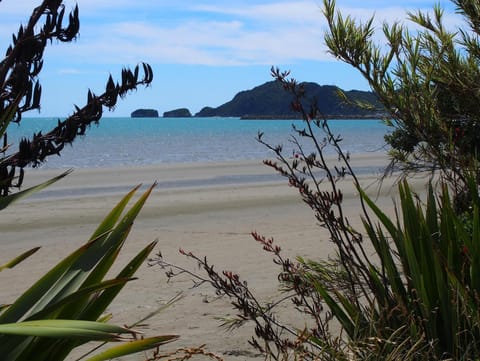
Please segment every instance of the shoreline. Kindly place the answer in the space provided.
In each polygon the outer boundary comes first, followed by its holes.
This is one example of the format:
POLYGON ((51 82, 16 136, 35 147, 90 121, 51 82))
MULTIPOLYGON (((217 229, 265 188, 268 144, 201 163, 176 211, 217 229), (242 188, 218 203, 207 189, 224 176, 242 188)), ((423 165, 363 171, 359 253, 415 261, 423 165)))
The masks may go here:
MULTIPOLYGON (((356 115, 351 114, 339 115, 335 115, 329 114, 323 115, 323 119, 327 120, 381 120, 388 116, 388 113, 380 113, 376 114, 356 115)), ((242 120, 289 120, 293 121, 298 120, 304 120, 302 116, 298 114, 272 115, 257 115, 253 114, 251 115, 247 114, 245 115, 237 117, 242 120)))
MULTIPOLYGON (((224 187, 249 184, 266 184, 282 182, 286 185, 286 179, 280 175, 272 168, 264 164, 262 160, 233 160, 231 161, 211 162, 163 163, 151 165, 104 167, 76 168, 64 179, 36 194, 32 195, 30 199, 78 197, 102 194, 121 194, 127 192, 136 185, 157 183, 157 189, 183 189, 209 187, 224 187)), ((357 175, 362 177, 375 175, 379 175, 388 162, 385 153, 376 152, 372 153, 360 153, 352 155, 351 164, 357 175)), ((27 168, 25 178, 22 189, 38 184, 69 170, 69 168, 27 168)), ((327 161, 333 166, 339 164, 334 156, 327 156, 327 161)))

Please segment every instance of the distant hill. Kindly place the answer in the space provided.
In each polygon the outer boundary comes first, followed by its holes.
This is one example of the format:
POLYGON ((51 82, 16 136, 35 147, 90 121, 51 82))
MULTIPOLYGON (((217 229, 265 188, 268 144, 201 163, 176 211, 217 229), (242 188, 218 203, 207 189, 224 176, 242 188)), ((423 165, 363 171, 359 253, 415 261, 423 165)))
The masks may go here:
MULTIPOLYGON (((285 91, 280 83, 276 81, 271 81, 250 90, 240 92, 230 101, 216 108, 206 107, 194 115, 197 117, 210 117, 214 116, 229 117, 258 118, 298 118, 299 114, 293 111, 290 105, 292 100, 292 96, 289 92, 285 91)), ((307 99, 316 99, 319 108, 326 117, 333 118, 376 118, 381 116, 383 107, 373 92, 353 90, 344 92, 349 99, 356 100, 372 105, 377 110, 368 110, 346 103, 338 97, 337 93, 338 87, 327 85, 322 86, 312 82, 303 83, 307 99)), ((309 105, 305 103, 306 109, 309 109, 309 105)))

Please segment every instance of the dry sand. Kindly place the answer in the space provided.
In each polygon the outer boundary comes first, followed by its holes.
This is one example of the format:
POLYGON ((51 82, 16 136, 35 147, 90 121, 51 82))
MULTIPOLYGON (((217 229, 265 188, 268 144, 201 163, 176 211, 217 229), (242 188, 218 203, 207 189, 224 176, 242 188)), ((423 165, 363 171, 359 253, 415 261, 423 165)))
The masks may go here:
MULTIPOLYGON (((297 192, 271 169, 258 162, 233 162, 227 163, 179 164, 132 168, 102 169, 79 169, 41 193, 3 210, 0 219, 1 263, 34 246, 42 246, 40 251, 15 269, 1 272, 0 303, 9 303, 55 263, 86 241, 104 216, 128 190, 138 183, 150 184, 157 180, 158 185, 139 216, 119 261, 122 265, 149 242, 158 239, 157 254, 160 250, 166 260, 193 269, 196 265, 178 253, 180 247, 209 258, 218 270, 226 269, 239 273, 262 300, 273 300, 277 292, 276 276, 278 269, 249 233, 253 231, 274 238, 288 256, 327 257, 333 250, 327 234, 317 225, 312 212, 301 200, 297 192)), ((216 317, 236 315, 227 299, 216 299, 214 291, 207 286, 192 289, 190 279, 182 276, 169 284, 161 268, 144 265, 138 273, 139 279, 130 283, 110 307, 114 322, 127 325, 148 314, 180 293, 184 298, 148 321, 149 326, 143 329, 147 335, 162 334, 178 334, 182 339, 169 345, 168 349, 206 344, 207 349, 228 360, 246 360, 261 359, 247 343, 253 333, 252 325, 247 325, 232 333, 219 328, 220 322, 216 317)), ((345 196, 345 210, 355 226, 359 224, 359 207, 358 198, 350 180, 340 182, 345 196)), ((353 160, 354 165, 382 166, 386 164, 385 158, 377 155, 356 155, 353 160)), ((26 178, 31 185, 59 173, 59 170, 29 170, 26 178)), ((388 180, 382 188, 377 203, 392 210, 392 180, 388 180)), ((375 175, 360 177, 364 187, 375 182, 375 175)), ((373 184, 369 189, 372 195, 378 190, 373 184)), ((298 323, 297 314, 286 314, 298 323)), ((139 356, 128 360, 144 360, 139 356)))

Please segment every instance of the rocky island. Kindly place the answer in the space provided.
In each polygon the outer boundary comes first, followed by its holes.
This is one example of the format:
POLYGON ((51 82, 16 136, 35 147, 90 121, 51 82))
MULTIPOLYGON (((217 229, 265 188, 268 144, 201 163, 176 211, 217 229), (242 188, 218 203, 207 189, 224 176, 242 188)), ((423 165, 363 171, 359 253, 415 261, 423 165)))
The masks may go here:
MULTIPOLYGON (((217 107, 205 107, 194 116, 198 117, 240 117, 244 119, 289 119, 300 118, 299 114, 293 111, 291 107, 292 95, 283 89, 282 85, 274 80, 265 83, 250 90, 242 91, 235 95, 232 100, 217 107)), ((318 107, 327 118, 347 118, 351 119, 364 118, 381 118, 385 113, 374 92, 354 90, 345 91, 335 86, 329 85, 321 85, 311 82, 303 82, 306 97, 304 107, 309 110, 311 102, 315 99, 318 107), (349 101, 348 103, 337 95, 339 91, 343 92, 349 101), (368 104, 369 108, 361 108, 353 102, 368 104)))
POLYGON ((131 113, 131 117, 134 118, 158 118, 159 116, 158 111, 154 109, 137 109, 131 113))
POLYGON ((163 117, 166 118, 187 118, 193 116, 187 108, 180 108, 178 109, 177 109, 169 111, 163 113, 163 117))

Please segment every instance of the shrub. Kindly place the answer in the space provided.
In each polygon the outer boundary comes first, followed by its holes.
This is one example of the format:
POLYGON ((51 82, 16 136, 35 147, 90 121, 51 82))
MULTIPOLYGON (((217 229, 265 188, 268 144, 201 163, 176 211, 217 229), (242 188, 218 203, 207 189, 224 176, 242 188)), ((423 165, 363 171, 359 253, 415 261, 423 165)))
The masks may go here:
POLYGON ((439 171, 454 190, 458 208, 464 210, 469 206, 462 201, 468 189, 468 179, 472 177, 480 184, 478 169, 479 151, 479 94, 476 90, 479 79, 479 25, 480 9, 476 0, 452 1, 463 20, 456 29, 449 30, 444 21, 443 11, 439 6, 435 6, 432 14, 420 12, 409 12, 408 19, 419 29, 412 31, 400 23, 382 25, 386 44, 377 44, 373 39, 375 34, 373 17, 363 24, 336 11, 335 0, 324 0, 324 12, 328 25, 325 41, 332 55, 357 69, 363 75, 384 105, 389 115, 385 122, 393 128, 385 138, 391 149, 392 168, 397 168, 407 174, 423 171, 439 171))

